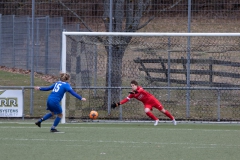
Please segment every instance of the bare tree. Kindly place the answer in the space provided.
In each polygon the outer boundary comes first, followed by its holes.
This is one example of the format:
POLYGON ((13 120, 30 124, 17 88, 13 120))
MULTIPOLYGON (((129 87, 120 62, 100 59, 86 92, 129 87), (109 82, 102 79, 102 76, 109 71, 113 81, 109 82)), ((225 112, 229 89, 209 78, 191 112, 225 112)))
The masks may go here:
MULTIPOLYGON (((143 15, 149 15, 151 4, 151 0, 137 0, 139 1, 131 0, 113 0, 113 4, 114 5, 110 6, 110 0, 104 0, 103 6, 104 10, 102 18, 103 22, 104 22, 106 31, 109 32, 111 26, 112 32, 135 32, 140 29, 147 25, 155 17, 149 17, 148 20, 140 25, 140 21, 143 15), (110 27, 110 10, 112 6, 112 24, 110 27)), ((112 50, 111 55, 112 61, 110 63, 109 58, 108 57, 107 66, 111 63, 111 73, 109 73, 109 70, 106 71, 106 86, 109 86, 109 80, 108 82, 109 74, 111 77, 111 87, 120 87, 122 84, 121 76, 122 74, 122 60, 126 49, 128 45, 132 38, 133 37, 126 37, 121 36, 117 37, 113 37, 111 45, 112 50), (113 43, 117 41, 119 43, 113 43)), ((62 6, 68 10, 79 19, 89 32, 93 32, 90 28, 82 19, 79 15, 72 10, 60 0, 58 1, 62 6)), ((98 37, 99 41, 103 42, 109 57, 109 40, 98 37)), ((119 98, 119 91, 116 89, 111 90, 112 94, 112 100, 116 102, 119 98)), ((105 95, 105 101, 104 107, 107 101, 108 90, 106 90, 105 95)))
MULTIPOLYGON (((154 16, 148 16, 151 9, 152 3, 151 5, 152 0, 113 0, 113 4, 114 5, 110 6, 110 0, 103 0, 104 9, 102 19, 105 25, 106 32, 112 31, 113 32, 135 32, 140 29, 144 27, 151 21, 154 19, 154 16), (110 10, 112 10, 112 17, 110 17, 110 10), (112 25, 110 22, 110 18, 112 18, 112 25), (145 20, 143 23, 142 21, 145 16, 145 20)), ((103 42, 105 44, 105 48, 108 54, 107 66, 111 66, 111 72, 107 68, 106 79, 106 86, 116 87, 120 87, 122 84, 122 77, 121 79, 122 71, 122 62, 125 51, 128 45, 132 38, 131 36, 118 36, 120 37, 113 36, 110 44, 108 39, 102 39, 98 37, 99 41, 103 42), (111 62, 109 58, 110 51, 108 46, 111 45, 111 62), (109 83, 109 76, 111 77, 109 83)), ((93 32, 82 19, 82 18, 70 9, 60 0, 59 3, 68 10, 79 19, 89 32, 93 32)), ((118 89, 111 89, 111 101, 118 101, 120 94, 118 89)), ((105 91, 104 106, 106 107, 107 100, 108 96, 108 90, 105 91)), ((181 0, 179 0, 171 6, 171 8, 177 5, 181 0)), ((164 10, 169 9, 165 8, 164 10)))
MULTIPOLYGON (((141 28, 147 25, 154 17, 149 17, 147 21, 140 25, 140 21, 144 14, 149 14, 151 4, 151 0, 141 0, 137 1, 129 0, 114 0, 112 8, 112 26, 109 25, 110 21, 109 12, 110 14, 110 5, 109 0, 104 0, 104 7, 103 20, 105 25, 106 31, 110 31, 110 26, 113 32, 135 32, 141 28)), ((108 60, 107 64, 111 66, 111 73, 107 70, 106 82, 106 86, 109 86, 109 74, 111 77, 110 82, 112 87, 120 87, 122 84, 122 77, 121 79, 122 71, 122 62, 125 51, 128 45, 132 38, 133 37, 127 36, 125 37, 121 36, 117 37, 112 37, 111 52, 111 61, 108 60)), ((119 89, 111 89, 111 96, 112 101, 119 101, 119 89)), ((105 103, 107 100, 108 90, 106 90, 105 95, 105 103)), ((105 46, 106 49, 109 57, 109 46, 105 46)))

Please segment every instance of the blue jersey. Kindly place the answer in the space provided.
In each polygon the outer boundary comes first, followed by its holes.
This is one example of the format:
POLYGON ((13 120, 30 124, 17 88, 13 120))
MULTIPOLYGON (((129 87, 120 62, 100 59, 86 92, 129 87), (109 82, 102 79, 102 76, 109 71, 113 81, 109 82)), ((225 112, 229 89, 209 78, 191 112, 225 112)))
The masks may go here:
POLYGON ((54 99, 56 101, 60 102, 62 99, 65 93, 65 92, 69 92, 70 93, 74 96, 80 100, 83 98, 75 92, 73 90, 69 83, 60 81, 57 82, 52 85, 48 87, 42 87, 44 88, 40 87, 41 92, 42 91, 47 91, 52 90, 52 91, 49 96, 48 99, 48 100, 50 99, 54 99))

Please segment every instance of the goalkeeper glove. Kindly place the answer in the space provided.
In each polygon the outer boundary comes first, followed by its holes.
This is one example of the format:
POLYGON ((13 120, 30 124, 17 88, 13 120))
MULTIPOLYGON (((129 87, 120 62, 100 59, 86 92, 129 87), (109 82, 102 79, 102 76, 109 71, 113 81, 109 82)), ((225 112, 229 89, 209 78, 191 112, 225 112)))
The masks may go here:
POLYGON ((114 101, 111 105, 111 109, 112 107, 113 109, 120 105, 120 102, 116 103, 114 101))

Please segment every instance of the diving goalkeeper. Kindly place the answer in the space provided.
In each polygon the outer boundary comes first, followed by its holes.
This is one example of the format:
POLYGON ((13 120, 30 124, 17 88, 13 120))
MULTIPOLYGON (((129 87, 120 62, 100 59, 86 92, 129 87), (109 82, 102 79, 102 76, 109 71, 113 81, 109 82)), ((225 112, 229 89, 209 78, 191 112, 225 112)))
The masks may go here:
POLYGON ((140 101, 144 104, 144 110, 147 116, 151 118, 151 119, 155 121, 154 124, 154 126, 157 126, 159 121, 159 119, 151 112, 153 107, 157 109, 171 119, 174 125, 178 124, 177 123, 175 119, 171 114, 169 111, 165 110, 161 103, 151 94, 145 90, 140 86, 139 86, 137 81, 133 80, 132 80, 130 84, 132 88, 132 90, 126 98, 117 103, 113 102, 115 103, 111 104, 111 108, 113 108, 113 109, 127 102, 132 98, 135 98, 140 101))

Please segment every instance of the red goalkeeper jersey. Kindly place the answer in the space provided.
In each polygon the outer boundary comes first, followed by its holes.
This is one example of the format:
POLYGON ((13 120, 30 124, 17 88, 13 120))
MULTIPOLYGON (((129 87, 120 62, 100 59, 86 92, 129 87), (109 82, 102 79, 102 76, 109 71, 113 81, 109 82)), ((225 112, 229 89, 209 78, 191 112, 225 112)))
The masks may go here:
POLYGON ((131 98, 135 98, 140 101, 145 105, 158 106, 160 105, 160 102, 151 94, 142 88, 143 87, 138 86, 136 92, 137 90, 137 92, 133 94, 131 93, 124 99, 119 103, 122 104, 123 104, 130 100, 131 98))

